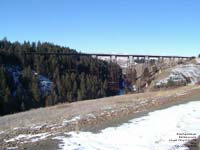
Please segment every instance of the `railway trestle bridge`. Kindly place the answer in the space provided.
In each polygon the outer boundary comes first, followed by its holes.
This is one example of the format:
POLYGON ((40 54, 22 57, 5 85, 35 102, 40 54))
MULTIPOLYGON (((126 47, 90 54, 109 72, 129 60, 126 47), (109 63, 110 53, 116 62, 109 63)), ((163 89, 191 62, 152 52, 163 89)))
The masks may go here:
MULTIPOLYGON (((119 54, 89 53, 76 53, 56 52, 28 52, 24 54, 27 55, 50 55, 48 56, 52 55, 57 57, 62 56, 71 56, 88 57, 92 57, 92 58, 104 60, 108 62, 117 63, 121 67, 124 80, 131 85, 137 85, 138 89, 136 90, 140 91, 143 87, 147 87, 153 78, 155 74, 161 72, 162 69, 171 67, 179 63, 183 63, 190 60, 194 59, 196 57, 178 56, 157 55, 143 55, 123 54, 119 54)), ((116 75, 112 75, 108 82, 110 83, 108 84, 114 88, 118 88, 119 90, 120 84, 119 78, 116 75)), ((110 70, 114 69, 116 68, 110 68, 112 69, 110 70)))

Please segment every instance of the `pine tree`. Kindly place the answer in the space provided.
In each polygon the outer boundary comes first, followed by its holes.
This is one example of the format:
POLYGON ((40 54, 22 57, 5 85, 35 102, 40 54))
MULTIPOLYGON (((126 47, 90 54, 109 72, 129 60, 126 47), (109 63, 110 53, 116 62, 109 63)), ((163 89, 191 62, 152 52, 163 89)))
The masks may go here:
POLYGON ((69 92, 67 94, 67 100, 68 102, 72 102, 72 94, 73 93, 69 92))
POLYGON ((73 87, 72 94, 74 99, 76 99, 77 95, 77 84, 76 79, 73 83, 73 87))
POLYGON ((9 87, 6 87, 5 93, 4 96, 4 112, 8 112, 12 109, 8 106, 10 106, 11 95, 11 91, 10 91, 9 87))
POLYGON ((85 76, 83 72, 80 77, 80 90, 82 97, 82 99, 85 99, 86 93, 86 89, 85 80, 85 76))
POLYGON ((6 75, 5 68, 2 66, 0 69, 0 93, 3 93, 1 94, 5 93, 6 85, 6 75))
POLYGON ((26 110, 25 109, 25 105, 23 101, 22 100, 21 106, 20 106, 22 111, 26 110))
POLYGON ((82 95, 80 90, 78 90, 77 94, 78 92, 77 97, 78 102, 79 101, 82 100, 82 95))
POLYGON ((33 98, 33 99, 36 103, 38 105, 40 101, 40 97, 41 95, 39 87, 38 79, 34 74, 32 77, 31 88, 31 90, 33 98))
POLYGON ((53 104, 53 96, 54 95, 50 94, 46 97, 45 102, 45 106, 52 106, 53 104))
POLYGON ((26 89, 30 88, 30 83, 32 76, 32 74, 31 67, 29 66, 27 67, 23 70, 22 75, 21 81, 24 86, 26 89))
POLYGON ((106 91, 108 88, 108 83, 106 79, 103 84, 103 89, 106 91))

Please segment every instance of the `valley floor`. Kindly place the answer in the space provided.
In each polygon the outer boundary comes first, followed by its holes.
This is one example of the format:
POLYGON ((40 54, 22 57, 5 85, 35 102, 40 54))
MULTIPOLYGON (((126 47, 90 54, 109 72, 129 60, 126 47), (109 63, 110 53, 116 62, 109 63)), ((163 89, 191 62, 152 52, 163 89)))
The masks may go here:
POLYGON ((7 115, 0 118, 0 149, 5 149, 9 147, 14 148, 26 147, 31 145, 35 145, 37 142, 45 139, 49 140, 53 137, 67 131, 75 131, 88 130, 96 132, 99 130, 111 125, 113 126, 135 117, 142 115, 150 111, 157 109, 161 109, 173 105, 186 102, 191 100, 190 97, 199 96, 200 90, 200 86, 191 85, 174 89, 151 92, 110 97, 93 100, 82 101, 80 102, 60 104, 58 105, 46 108, 41 108, 11 115, 7 115))

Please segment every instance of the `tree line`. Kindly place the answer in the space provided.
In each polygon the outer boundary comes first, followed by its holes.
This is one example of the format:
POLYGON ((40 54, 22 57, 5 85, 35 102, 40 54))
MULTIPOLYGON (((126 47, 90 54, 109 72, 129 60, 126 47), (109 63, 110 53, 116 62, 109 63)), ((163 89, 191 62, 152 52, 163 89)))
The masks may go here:
POLYGON ((122 72, 119 65, 94 58, 90 56, 81 56, 75 55, 71 56, 55 55, 35 55, 33 54, 27 55, 26 52, 57 52, 78 53, 76 50, 46 42, 32 42, 25 41, 24 43, 16 42, 10 42, 5 38, 0 41, 0 115, 8 114, 26 110, 33 108, 44 107, 54 105, 59 103, 79 101, 82 100, 99 98, 107 96, 116 95, 119 90, 110 86, 109 85, 110 81, 117 82, 120 80, 122 72), (40 74, 46 77, 52 82, 51 88, 45 91, 41 90, 40 74), (18 77, 16 80, 13 73, 8 70, 11 68, 18 68, 18 77))

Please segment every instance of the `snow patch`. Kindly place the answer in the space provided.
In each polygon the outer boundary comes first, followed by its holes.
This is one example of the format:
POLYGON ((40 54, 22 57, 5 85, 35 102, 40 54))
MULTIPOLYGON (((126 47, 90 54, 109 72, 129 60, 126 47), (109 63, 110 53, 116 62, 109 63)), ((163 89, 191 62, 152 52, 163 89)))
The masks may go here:
POLYGON ((51 124, 49 125, 45 126, 48 128, 50 128, 58 126, 58 124, 51 124))
POLYGON ((40 140, 44 139, 49 136, 52 135, 47 132, 46 133, 32 134, 22 134, 10 139, 7 140, 3 140, 7 143, 19 141, 21 141, 21 143, 26 143, 27 141, 27 140, 32 142, 36 142, 40 140))
POLYGON ((186 95, 186 93, 176 93, 177 96, 181 96, 186 95))
POLYGON ((21 128, 18 127, 14 127, 16 128, 13 128, 13 130, 17 130, 21 128))
POLYGON ((200 58, 196 58, 195 61, 196 59, 196 64, 199 65, 200 65, 200 58))
POLYGON ((161 80, 156 82, 155 85, 158 87, 162 86, 166 86, 171 81, 175 83, 176 84, 196 84, 200 82, 200 65, 193 64, 189 64, 187 65, 181 65, 176 68, 172 70, 171 74, 167 77, 161 80))
POLYGON ((51 89, 53 82, 51 81, 46 77, 42 75, 39 75, 40 87, 41 91, 44 92, 50 92, 51 90, 51 89))
POLYGON ((17 146, 15 147, 9 147, 6 149, 10 150, 13 150, 19 148, 17 146))
POLYGON ((96 149, 103 150, 117 150, 121 149, 132 150, 134 149, 139 150, 155 150, 174 149, 178 150, 187 148, 182 145, 186 142, 184 141, 179 141, 173 142, 174 139, 179 139, 178 133, 195 133, 197 138, 200 133, 199 127, 200 125, 200 111, 198 111, 200 107, 200 101, 197 101, 175 106, 162 110, 158 110, 150 113, 146 116, 134 119, 129 121, 129 123, 125 123, 118 127, 110 127, 103 130, 99 133, 83 132, 75 133, 77 132, 72 132, 66 133, 71 136, 59 136, 54 138, 62 141, 59 147, 64 150, 64 149, 71 150, 77 149, 86 150, 92 150, 96 149))
POLYGON ((103 110, 111 110, 113 108, 110 106, 101 108, 103 110))
POLYGON ((64 124, 61 126, 62 125, 58 126, 55 126, 51 127, 51 130, 62 128, 64 124))
MULTIPOLYGON (((40 87, 40 88, 43 93, 47 93, 45 92, 49 93, 51 90, 51 88, 53 84, 53 82, 46 77, 42 75, 39 75, 37 72, 33 71, 32 72, 33 74, 39 77, 40 87)), ((12 74, 12 75, 15 85, 20 86, 21 86, 21 82, 20 84, 19 78, 22 74, 22 70, 19 66, 15 65, 17 66, 13 65, 9 65, 8 64, 7 69, 10 74, 12 74)), ((13 95, 15 96, 16 91, 15 93, 14 91, 13 95)))
POLYGON ((30 129, 37 130, 41 129, 47 125, 48 124, 37 124, 39 125, 35 125, 31 127, 32 128, 30 129))
POLYGON ((71 123, 75 123, 81 119, 81 117, 79 116, 77 116, 69 120, 64 120, 62 124, 63 126, 68 124, 71 123))
MULTIPOLYGON (((62 122, 62 126, 60 127, 70 124, 75 124, 73 123, 77 124, 80 120, 85 119, 89 120, 94 119, 97 117, 95 115, 90 113, 91 114, 87 114, 83 116, 77 116, 69 120, 65 120, 62 122)), ((57 127, 53 127, 50 129, 59 128, 57 127)))
POLYGON ((90 118, 95 118, 97 117, 93 114, 87 114, 86 116, 90 118))
POLYGON ((22 74, 21 69, 19 66, 9 65, 8 64, 7 69, 10 74, 12 74, 13 79, 15 84, 19 86, 20 84, 21 86, 19 79, 19 78, 22 74))

